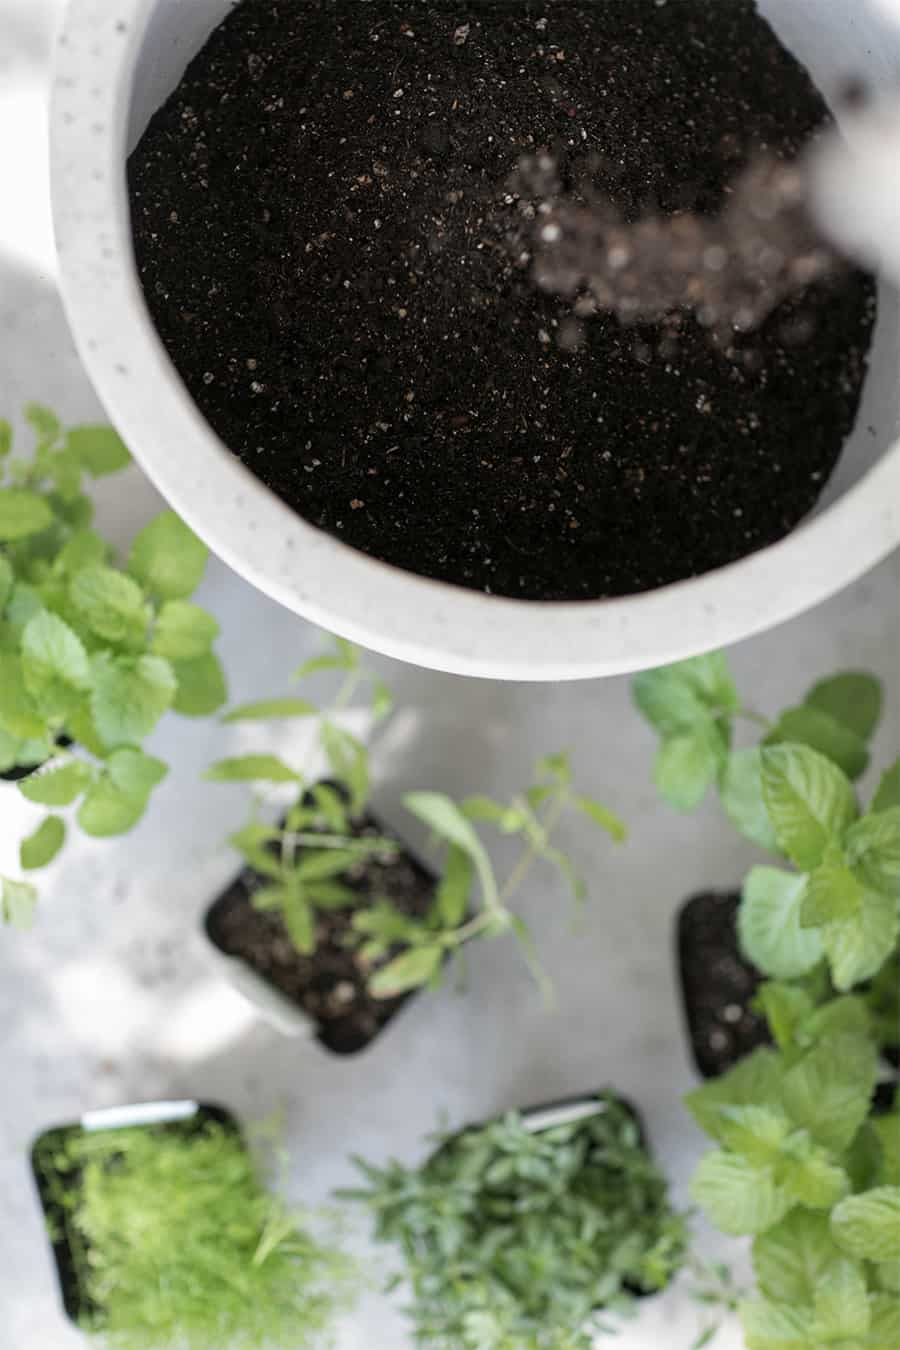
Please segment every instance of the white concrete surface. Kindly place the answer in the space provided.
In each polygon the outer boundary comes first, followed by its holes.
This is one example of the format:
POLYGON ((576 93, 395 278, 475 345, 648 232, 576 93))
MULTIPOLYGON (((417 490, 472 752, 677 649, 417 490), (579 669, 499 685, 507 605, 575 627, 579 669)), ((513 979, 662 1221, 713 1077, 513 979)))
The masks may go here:
MULTIPOLYGON (((293 1158, 292 1194, 315 1203, 352 1176, 346 1155, 418 1157, 442 1110, 455 1123, 597 1085, 614 1084, 643 1107, 656 1149, 681 1193, 703 1142, 678 1103, 692 1079, 680 1025, 670 948, 672 915, 680 900, 697 887, 737 882, 753 852, 734 840, 713 805, 693 819, 679 820, 657 804, 649 776, 654 741, 630 710, 627 682, 512 687, 439 676, 379 662, 398 690, 401 712, 379 746, 377 803, 400 825, 399 795, 409 786, 500 793, 520 784, 537 752, 570 745, 584 786, 619 809, 631 825, 632 843, 618 851, 575 827, 564 840, 590 878, 592 901, 576 931, 561 885, 535 873, 523 900, 559 989, 558 1012, 546 1014, 514 948, 500 942, 474 953, 466 994, 447 989, 423 996, 367 1056, 344 1062, 280 1037, 249 1016, 241 1000, 208 972, 197 918, 234 865, 219 842, 243 814, 241 791, 199 784, 201 766, 233 745, 235 733, 172 718, 159 732, 154 748, 175 765, 146 822, 124 842, 75 844, 49 875, 33 933, 0 932, 0 1350, 75 1350, 83 1341, 63 1318, 25 1156, 37 1131, 94 1107, 183 1093, 222 1101, 249 1120, 284 1106, 293 1158)), ((15 409, 28 397, 46 397, 68 418, 94 415, 97 407, 66 338, 46 255, 45 183, 30 154, 13 193, 9 177, 24 119, 40 104, 47 28, 54 0, 0 0, 0 182, 0 337, 3 408, 15 409), (15 198, 13 239, 5 203, 15 198)), ((763 709, 799 695, 814 677, 841 665, 869 667, 896 683, 900 635, 896 558, 827 606, 733 652, 737 672, 763 709)), ((236 699, 271 692, 318 639, 304 623, 260 597, 218 563, 204 584, 204 599, 223 622, 225 654, 236 699)), ((687 1350, 698 1330, 698 1313, 683 1290, 651 1303, 617 1342, 622 1350, 687 1350)), ((398 1299, 371 1292, 342 1331, 339 1350, 410 1350, 398 1299)), ((155 495, 136 472, 103 492, 102 521, 123 538, 156 507, 155 495)), ((11 789, 0 793, 0 871, 9 870, 28 810, 11 789)), ((883 762, 900 747, 900 702, 894 689, 880 743, 883 762)), ((705 1235, 706 1250, 741 1262, 742 1247, 705 1235)), ((742 1338, 733 1325, 722 1334, 721 1350, 738 1350, 742 1338)))

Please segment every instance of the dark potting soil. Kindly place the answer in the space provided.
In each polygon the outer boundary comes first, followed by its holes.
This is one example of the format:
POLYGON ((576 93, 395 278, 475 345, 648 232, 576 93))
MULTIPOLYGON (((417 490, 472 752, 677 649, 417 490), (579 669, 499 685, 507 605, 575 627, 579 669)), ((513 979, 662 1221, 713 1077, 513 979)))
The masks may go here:
MULTIPOLYGON (((245 869, 207 913, 207 932, 216 946, 229 955, 239 957, 263 978, 300 1007, 318 1025, 318 1040, 335 1054, 352 1054, 366 1047, 411 995, 376 1000, 368 993, 367 982, 378 966, 367 962, 359 952, 352 926, 354 909, 317 911, 315 952, 308 956, 298 952, 279 912, 257 910, 251 901, 255 890, 268 883, 252 869, 245 869)), ((342 876, 341 881, 359 894, 361 909, 381 898, 387 899, 401 912, 419 918, 427 912, 437 878, 399 845, 397 854, 390 862, 370 858, 342 876)), ((366 816, 354 830, 355 836, 391 837, 373 816, 366 816)))
POLYGON ((498 594, 539 599, 587 599, 641 591, 715 568, 782 538, 816 503, 856 417, 876 305, 872 280, 851 270, 784 303, 759 331, 722 350, 689 314, 629 329, 607 314, 579 326, 568 303, 538 291, 520 249, 527 206, 509 186, 522 157, 548 149, 571 191, 588 181, 629 221, 649 211, 719 213, 731 183, 759 154, 792 159, 827 120, 826 106, 803 69, 781 46, 750 0, 480 0, 243 0, 211 39, 147 132, 129 164, 136 256, 151 314, 177 368, 211 426, 252 471, 307 519, 361 550, 409 570, 498 594))
POLYGON ((740 894, 711 892, 698 895, 689 900, 680 912, 677 933, 678 958, 685 1014, 694 1060, 701 1075, 706 1078, 718 1077, 755 1049, 771 1042, 765 1020, 751 1009, 751 1003, 762 981, 759 971, 745 960, 740 951, 737 933, 737 918, 740 901, 740 894))

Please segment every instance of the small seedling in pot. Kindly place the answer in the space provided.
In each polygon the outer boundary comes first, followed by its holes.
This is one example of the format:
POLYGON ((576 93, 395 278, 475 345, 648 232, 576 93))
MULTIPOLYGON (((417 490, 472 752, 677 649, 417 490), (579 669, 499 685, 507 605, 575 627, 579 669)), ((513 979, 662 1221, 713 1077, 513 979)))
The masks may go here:
POLYGON ((665 1288, 684 1264, 687 1245, 686 1221, 669 1204, 667 1183, 650 1158, 634 1113, 615 1096, 605 1093, 565 1122, 538 1129, 542 1113, 515 1114, 438 1139, 438 1147, 421 1167, 408 1168, 394 1161, 381 1168, 357 1160, 368 1186, 344 1194, 366 1204, 374 1215, 377 1237, 400 1248, 413 1296, 410 1312, 417 1344, 432 1350, 589 1350, 597 1332, 615 1328, 609 1319, 632 1309, 636 1297, 665 1288))
MULTIPOLYGON (((165 511, 136 536, 124 567, 116 564, 110 544, 92 527, 93 503, 83 489, 85 477, 96 479, 124 468, 131 457, 117 434, 107 426, 77 426, 65 430, 50 410, 33 404, 25 412, 37 440, 29 457, 12 457, 12 428, 0 420, 0 774, 17 782, 24 798, 51 810, 19 850, 22 869, 28 873, 50 864, 64 844, 68 826, 58 810, 77 805, 76 823, 87 834, 100 838, 126 833, 141 819, 152 793, 167 773, 166 765, 140 748, 167 709, 191 716, 209 715, 226 701, 225 678, 212 647, 220 631, 214 618, 188 600, 202 579, 208 551, 174 513, 165 511)), ((33 885, 22 880, 1 881, 4 919, 24 926, 29 920, 38 895, 33 885)))

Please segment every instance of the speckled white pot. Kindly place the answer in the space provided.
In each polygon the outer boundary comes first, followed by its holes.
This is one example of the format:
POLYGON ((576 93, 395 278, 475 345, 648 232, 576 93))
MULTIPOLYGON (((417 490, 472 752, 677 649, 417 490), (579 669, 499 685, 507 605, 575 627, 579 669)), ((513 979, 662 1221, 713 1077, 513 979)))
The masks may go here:
MULTIPOLYGON (((82 358, 112 418, 152 480, 217 554, 252 583, 306 618, 365 646, 423 666, 463 674, 514 680, 566 680, 633 671, 732 643, 812 607, 859 576, 900 543, 900 454, 898 412, 900 326, 896 297, 885 289, 862 415, 817 514, 781 543, 717 572, 634 598, 579 604, 537 604, 489 597, 420 578, 372 560, 305 523, 247 472, 219 441, 194 406, 156 336, 143 301, 133 262, 124 171, 126 154, 212 29, 232 7, 232 0, 71 0, 59 46, 52 114, 52 175, 55 219, 65 303, 82 358)), ((900 33, 865 0, 759 0, 763 10, 829 93, 850 73, 887 85, 900 68, 900 33)))

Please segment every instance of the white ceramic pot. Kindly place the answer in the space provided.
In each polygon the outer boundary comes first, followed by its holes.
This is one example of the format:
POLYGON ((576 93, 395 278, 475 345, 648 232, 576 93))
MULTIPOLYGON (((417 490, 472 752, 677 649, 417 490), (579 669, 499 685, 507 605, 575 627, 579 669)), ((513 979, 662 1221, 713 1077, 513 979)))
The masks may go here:
MULTIPOLYGON (((895 294, 883 286, 871 371, 857 428, 816 513, 784 541, 716 572, 636 597, 601 602, 540 604, 490 597, 418 577, 370 559, 304 522, 262 485, 228 452, 197 411, 163 349, 145 308, 133 261, 125 180, 125 156, 233 0, 71 0, 60 42, 52 113, 52 169, 54 209, 65 302, 81 356, 113 420, 158 488, 219 556, 256 586, 313 622, 375 650, 427 667, 470 675, 515 680, 562 680, 613 674, 649 667, 730 643, 788 619, 851 583, 900 543, 899 309, 895 294)), ((900 66, 900 31, 867 0, 761 0, 761 8, 829 94, 850 74, 887 87, 900 66)))

